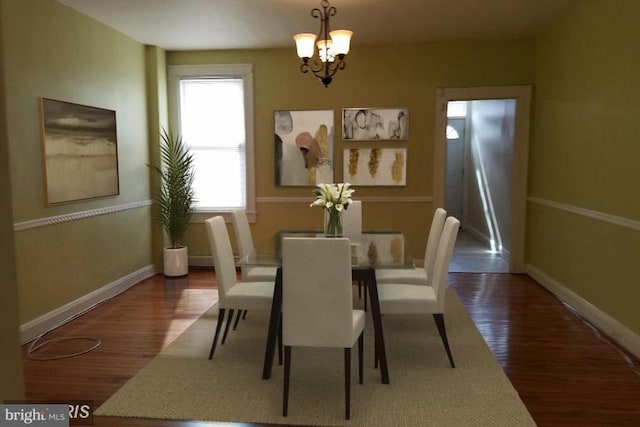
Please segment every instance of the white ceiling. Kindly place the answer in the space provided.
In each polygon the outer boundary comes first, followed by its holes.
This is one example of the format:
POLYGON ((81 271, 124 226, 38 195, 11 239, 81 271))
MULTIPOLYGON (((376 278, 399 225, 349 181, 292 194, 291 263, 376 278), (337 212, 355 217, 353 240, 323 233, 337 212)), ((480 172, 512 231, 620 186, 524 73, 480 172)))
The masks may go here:
MULTIPOLYGON (((142 43, 161 47, 168 50, 257 48, 293 46, 292 34, 302 32, 318 32, 319 20, 312 18, 309 11, 320 6, 320 0, 57 0, 115 29, 142 43)), ((338 13, 331 19, 331 29, 349 29, 354 31, 353 45, 439 40, 519 38, 531 36, 543 30, 579 0, 333 0, 330 5, 336 7, 338 13)))

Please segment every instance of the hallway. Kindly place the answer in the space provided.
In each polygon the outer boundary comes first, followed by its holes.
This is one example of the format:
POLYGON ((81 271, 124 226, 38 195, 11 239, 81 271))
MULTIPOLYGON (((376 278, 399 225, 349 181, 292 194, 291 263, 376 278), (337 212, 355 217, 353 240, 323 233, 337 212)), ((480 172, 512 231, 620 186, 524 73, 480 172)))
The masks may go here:
POLYGON ((491 253, 488 247, 487 247, 470 233, 463 229, 459 232, 450 266, 450 272, 493 273, 508 273, 509 269, 508 263, 498 254, 491 253))

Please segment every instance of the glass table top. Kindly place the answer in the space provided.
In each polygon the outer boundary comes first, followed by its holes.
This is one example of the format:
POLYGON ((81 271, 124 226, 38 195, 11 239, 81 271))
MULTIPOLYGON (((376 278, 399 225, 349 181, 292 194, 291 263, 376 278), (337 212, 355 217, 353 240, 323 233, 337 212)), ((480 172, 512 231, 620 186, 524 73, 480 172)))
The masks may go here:
POLYGON ((330 237, 319 231, 298 231, 284 230, 278 232, 270 239, 258 243, 252 253, 245 257, 240 258, 236 265, 243 267, 267 266, 276 267, 281 266, 281 249, 282 239, 290 237, 337 238, 346 238, 350 240, 352 264, 353 268, 369 269, 374 268, 414 268, 413 259, 410 255, 405 237, 399 231, 385 230, 364 231, 360 234, 345 234, 341 237, 330 237))

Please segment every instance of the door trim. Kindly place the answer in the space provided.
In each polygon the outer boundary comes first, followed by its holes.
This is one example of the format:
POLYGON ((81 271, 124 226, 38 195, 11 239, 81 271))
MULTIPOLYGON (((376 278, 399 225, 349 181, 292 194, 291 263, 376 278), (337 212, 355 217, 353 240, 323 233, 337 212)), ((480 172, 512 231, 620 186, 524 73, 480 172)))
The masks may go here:
POLYGON ((511 244, 509 262, 510 273, 525 273, 524 259, 527 192, 527 176, 530 128, 531 98, 532 88, 528 85, 520 86, 473 87, 463 88, 437 88, 434 148, 434 186, 433 193, 434 207, 444 207, 446 163, 446 144, 447 102, 454 101, 497 99, 516 99, 516 112, 513 155, 513 174, 511 186, 511 244))

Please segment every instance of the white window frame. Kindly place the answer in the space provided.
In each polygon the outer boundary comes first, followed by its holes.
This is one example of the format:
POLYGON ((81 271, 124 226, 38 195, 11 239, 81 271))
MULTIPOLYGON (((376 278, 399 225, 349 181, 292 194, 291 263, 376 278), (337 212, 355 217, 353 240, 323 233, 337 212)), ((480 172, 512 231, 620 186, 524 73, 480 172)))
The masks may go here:
MULTIPOLYGON (((208 64, 206 65, 177 65, 168 67, 168 95, 169 117, 171 127, 175 132, 180 129, 180 87, 179 82, 183 79, 214 77, 230 77, 243 79, 245 117, 245 131, 246 139, 245 150, 246 172, 246 210, 249 221, 254 223, 256 218, 255 181, 254 136, 253 64, 208 64)), ((191 223, 201 223, 214 214, 222 215, 228 223, 231 219, 228 210, 197 209, 191 223)))

